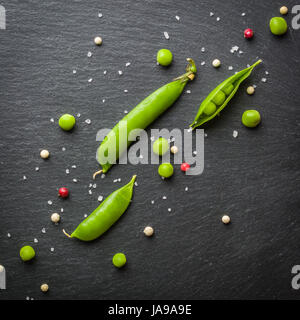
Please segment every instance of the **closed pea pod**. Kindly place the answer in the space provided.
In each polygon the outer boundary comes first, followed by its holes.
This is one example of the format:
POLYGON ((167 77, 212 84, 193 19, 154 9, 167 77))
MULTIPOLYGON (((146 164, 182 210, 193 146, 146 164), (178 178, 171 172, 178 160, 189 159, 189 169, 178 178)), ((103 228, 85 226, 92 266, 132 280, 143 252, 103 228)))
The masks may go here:
POLYGON ((214 89, 204 100, 201 104, 199 108, 198 112, 193 122, 190 126, 194 129, 198 127, 212 119, 220 113, 226 106, 233 97, 237 91, 241 83, 248 77, 249 77, 254 67, 262 62, 259 60, 251 66, 241 71, 230 77, 223 82, 214 89))
POLYGON ((103 169, 94 174, 94 177, 101 172, 106 173, 121 155, 130 145, 133 142, 128 139, 129 132, 135 129, 144 129, 148 126, 174 103, 179 97, 188 81, 194 79, 194 73, 196 73, 196 67, 194 61, 191 59, 187 59, 189 63, 186 69, 186 73, 160 88, 151 94, 140 103, 121 120, 108 134, 104 139, 97 151, 97 160, 103 169), (120 141, 120 137, 123 124, 126 124, 127 138, 120 141), (111 162, 107 157, 111 149, 112 145, 116 146, 112 152, 114 156, 111 162))
POLYGON ((82 221, 71 235, 67 234, 63 229, 63 231, 68 237, 73 238, 77 238, 83 241, 91 241, 97 238, 107 231, 122 215, 126 210, 130 203, 132 198, 133 188, 136 177, 137 176, 133 176, 130 182, 126 185, 115 191, 111 194, 101 203, 99 207, 94 210, 86 219, 82 221))

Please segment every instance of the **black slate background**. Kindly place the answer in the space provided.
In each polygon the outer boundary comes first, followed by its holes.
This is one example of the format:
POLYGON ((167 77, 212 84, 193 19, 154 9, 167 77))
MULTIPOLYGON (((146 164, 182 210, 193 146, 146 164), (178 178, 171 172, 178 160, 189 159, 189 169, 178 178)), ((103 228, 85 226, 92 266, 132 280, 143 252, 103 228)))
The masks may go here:
MULTIPOLYGON (((270 17, 279 15, 278 8, 283 4, 291 8, 297 1, 170 1, 91 0, 87 1, 29 1, 1 0, 7 11, 7 31, 0 30, 0 135, 1 176, 0 183, 0 263, 7 268, 7 290, 0 291, 0 299, 104 299, 299 299, 300 292, 291 288, 291 267, 300 263, 299 168, 299 81, 300 31, 289 28, 288 34, 281 38, 275 37, 269 31, 268 24, 270 17), (156 173, 157 166, 115 166, 104 179, 98 179, 92 195, 88 194, 91 175, 98 167, 95 159, 97 130, 111 127, 129 110, 150 93, 184 71, 187 56, 195 59, 199 70, 196 80, 185 87, 193 92, 184 95, 172 108, 153 124, 153 128, 186 128, 192 120, 202 99, 225 78, 261 57, 265 62, 257 67, 219 119, 205 127, 205 170, 201 176, 184 176, 178 166, 171 181, 162 181, 156 173), (106 196, 129 180, 135 172, 138 176, 133 203, 119 222, 103 237, 92 243, 84 243, 66 238, 60 230, 65 227, 69 232, 98 205, 98 195, 106 196), (256 107, 262 114, 262 124, 251 131, 241 125, 241 116, 244 110, 256 107), (56 123, 62 113, 81 114, 73 133, 62 132, 56 123), (168 70, 157 66, 155 60, 157 49, 168 47, 174 53, 174 62, 168 70), (28 265, 19 259, 19 248, 26 244, 33 245, 38 257, 28 265), (123 270, 114 269, 111 262, 113 254, 120 251, 126 253, 129 262, 123 270), (72 195, 65 201, 56 197, 59 186, 69 186, 72 195), (61 222, 57 227, 50 222, 50 214, 64 208, 61 222), (247 26, 255 29, 255 39, 245 41, 242 32, 247 26), (141 231, 149 224, 155 228, 155 236, 149 240, 141 231), (38 155, 44 147, 52 153, 50 159, 44 162, 38 155), (256 94, 250 97, 245 92, 246 86, 257 83, 256 94), (231 215, 232 223, 226 227, 219 219, 225 213, 231 215), (222 61, 221 69, 215 70, 210 64, 215 57, 222 61), (96 35, 103 36, 103 45, 95 48, 93 40, 96 35), (42 294, 39 288, 45 281, 51 288, 47 294, 42 294), (237 44, 244 53, 239 56, 229 52, 237 44), (232 130, 239 130, 238 139, 232 137, 232 130), (166 40, 162 34, 168 30, 171 39, 166 40), (89 50, 94 54, 91 58, 86 57, 89 50), (90 126, 84 122, 87 118, 92 120, 90 126), (122 183, 112 183, 120 176, 122 183), (65 172, 66 168, 72 169, 68 176, 65 172), (73 177, 80 181, 76 184, 72 182, 73 177), (262 77, 268 78, 266 83, 261 82, 262 77), (132 66, 124 68, 128 60, 132 66), (117 70, 124 70, 120 77, 117 70), (210 18, 209 11, 216 13, 210 18), (45 226, 47 233, 40 232, 45 226), (235 68, 228 71, 229 64, 235 68)), ((290 27, 292 17, 289 13, 286 17, 290 27)))

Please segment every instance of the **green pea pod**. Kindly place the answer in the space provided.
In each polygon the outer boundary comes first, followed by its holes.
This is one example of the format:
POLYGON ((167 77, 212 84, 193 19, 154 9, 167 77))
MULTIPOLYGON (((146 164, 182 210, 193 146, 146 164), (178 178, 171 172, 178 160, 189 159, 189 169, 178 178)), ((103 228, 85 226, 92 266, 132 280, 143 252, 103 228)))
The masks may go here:
POLYGON ((212 119, 220 113, 226 106, 233 97, 237 91, 240 85, 245 79, 249 77, 254 67, 262 62, 259 60, 251 66, 245 69, 240 71, 227 79, 215 88, 204 100, 201 104, 199 108, 198 112, 193 122, 190 126, 194 129, 198 127, 212 119))
POLYGON ((113 164, 107 160, 108 149, 113 145, 116 146, 113 154, 115 155, 114 163, 130 145, 133 142, 128 140, 128 136, 131 131, 135 129, 144 129, 148 126, 174 103, 180 96, 187 82, 194 79, 194 74, 197 70, 194 61, 191 59, 187 59, 189 63, 186 69, 186 73, 160 88, 154 92, 141 102, 120 121, 109 133, 104 139, 97 151, 97 160, 103 169, 94 174, 94 177, 101 172, 106 173, 113 164), (120 143, 119 139, 121 130, 120 126, 120 122, 126 122, 127 128, 127 138, 120 143))
POLYGON ((131 180, 128 184, 115 191, 106 198, 86 219, 82 221, 71 235, 67 234, 63 229, 64 234, 71 238, 77 238, 83 241, 91 241, 97 238, 107 231, 122 215, 126 210, 130 203, 132 198, 133 188, 136 177, 135 174, 131 180))

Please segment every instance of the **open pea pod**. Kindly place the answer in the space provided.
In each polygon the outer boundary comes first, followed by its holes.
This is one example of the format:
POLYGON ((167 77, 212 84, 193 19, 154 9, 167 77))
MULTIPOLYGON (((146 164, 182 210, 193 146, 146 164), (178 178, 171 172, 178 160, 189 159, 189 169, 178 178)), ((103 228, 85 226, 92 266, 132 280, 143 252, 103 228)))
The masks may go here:
POLYGON ((238 72, 224 81, 213 90, 204 100, 201 104, 199 108, 198 112, 193 122, 190 126, 194 129, 198 127, 212 119, 220 113, 226 106, 233 97, 237 91, 240 85, 245 79, 249 77, 254 67, 259 64, 263 60, 259 60, 251 66, 238 72))

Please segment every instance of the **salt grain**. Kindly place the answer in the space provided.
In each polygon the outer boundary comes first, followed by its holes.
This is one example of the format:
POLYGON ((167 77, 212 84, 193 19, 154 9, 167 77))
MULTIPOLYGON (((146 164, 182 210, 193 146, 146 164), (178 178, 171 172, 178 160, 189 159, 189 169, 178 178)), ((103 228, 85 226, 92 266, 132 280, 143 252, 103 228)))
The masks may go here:
POLYGON ((62 208, 60 210, 62 214, 64 211, 64 209, 62 208))
POLYGON ((46 229, 44 228, 43 227, 41 231, 44 235, 46 233, 46 229))
POLYGON ((87 119, 86 118, 85 123, 90 124, 91 124, 91 120, 89 119, 87 119))
POLYGON ((262 78, 261 80, 262 82, 266 82, 268 80, 266 78, 262 78))
POLYGON ((49 199, 47 203, 50 205, 52 205, 53 202, 50 200, 49 199))
POLYGON ((34 238, 34 243, 38 243, 38 239, 34 238))
POLYGON ((126 110, 124 110, 124 113, 127 114, 129 112, 126 110))
POLYGON ((175 17, 178 22, 180 19, 180 17, 176 15, 175 17))
POLYGON ((103 196, 100 195, 98 198, 98 200, 100 203, 103 199, 103 196))
POLYGON ((201 50, 201 52, 205 52, 205 47, 202 47, 201 50))
POLYGON ((23 179, 23 180, 27 180, 27 178, 24 174, 23 179))
POLYGON ((66 148, 64 147, 62 147, 62 151, 66 151, 66 148))
POLYGON ((187 90, 186 93, 189 94, 191 93, 191 90, 187 90))
POLYGON ((96 183, 91 186, 95 189, 97 186, 97 184, 96 183))
POLYGON ((76 74, 78 72, 75 70, 73 70, 73 74, 76 74))
POLYGON ((241 12, 241 16, 245 16, 247 14, 243 12, 242 14, 241 12))
POLYGON ((133 184, 136 186, 138 186, 138 183, 136 182, 133 184))
POLYGON ((164 34, 165 39, 169 40, 168 39, 170 38, 168 32, 165 31, 164 34))
POLYGON ((233 68, 234 67, 230 66, 229 65, 228 70, 233 70, 233 68))
POLYGON ((151 204, 154 204, 156 202, 153 200, 151 200, 151 204))
POLYGON ((168 208, 168 212, 171 212, 173 210, 170 208, 168 208))
POLYGON ((165 196, 163 196, 162 199, 165 200, 168 198, 165 196))
POLYGON ((89 190, 88 192, 91 196, 92 194, 92 190, 89 190))
POLYGON ((93 80, 93 78, 89 78, 88 81, 90 84, 93 80))
POLYGON ((77 117, 80 117, 82 115, 79 113, 77 113, 77 117))
POLYGON ((102 100, 103 104, 106 100, 104 99, 102 100))
POLYGON ((54 123, 54 118, 52 118, 51 117, 50 122, 54 123))
POLYGON ((210 12, 210 16, 213 17, 214 15, 214 13, 212 12, 210 12))
POLYGON ((220 17, 218 17, 217 16, 216 21, 220 21, 220 17))
POLYGON ((7 237, 10 238, 11 238, 11 234, 9 233, 7 233, 7 237))
POLYGON ((105 76, 107 74, 107 70, 104 70, 103 73, 105 76))
POLYGON ((92 56, 92 52, 89 51, 87 54, 87 57, 91 57, 92 56))
POLYGON ((78 181, 78 180, 74 178, 73 181, 75 183, 79 182, 78 181))
POLYGON ((189 188, 187 187, 185 187, 185 191, 187 192, 189 188))
POLYGON ((131 64, 132 63, 128 62, 124 65, 127 67, 131 65, 131 64))
POLYGON ((233 137, 236 138, 237 138, 238 134, 238 131, 234 130, 233 133, 233 137))
POLYGON ((69 174, 70 172, 70 170, 68 169, 66 169, 66 174, 69 174))
POLYGON ((103 15, 100 11, 98 14, 99 19, 100 18, 104 16, 103 15))
POLYGON ((205 65, 205 61, 202 61, 201 64, 202 66, 205 65))
POLYGON ((76 165, 72 165, 72 168, 76 169, 78 167, 76 165))
POLYGON ((51 247, 50 251, 53 252, 54 252, 55 248, 54 250, 54 247, 51 247))
POLYGON ((119 75, 122 75, 124 73, 120 70, 118 71, 119 75))

